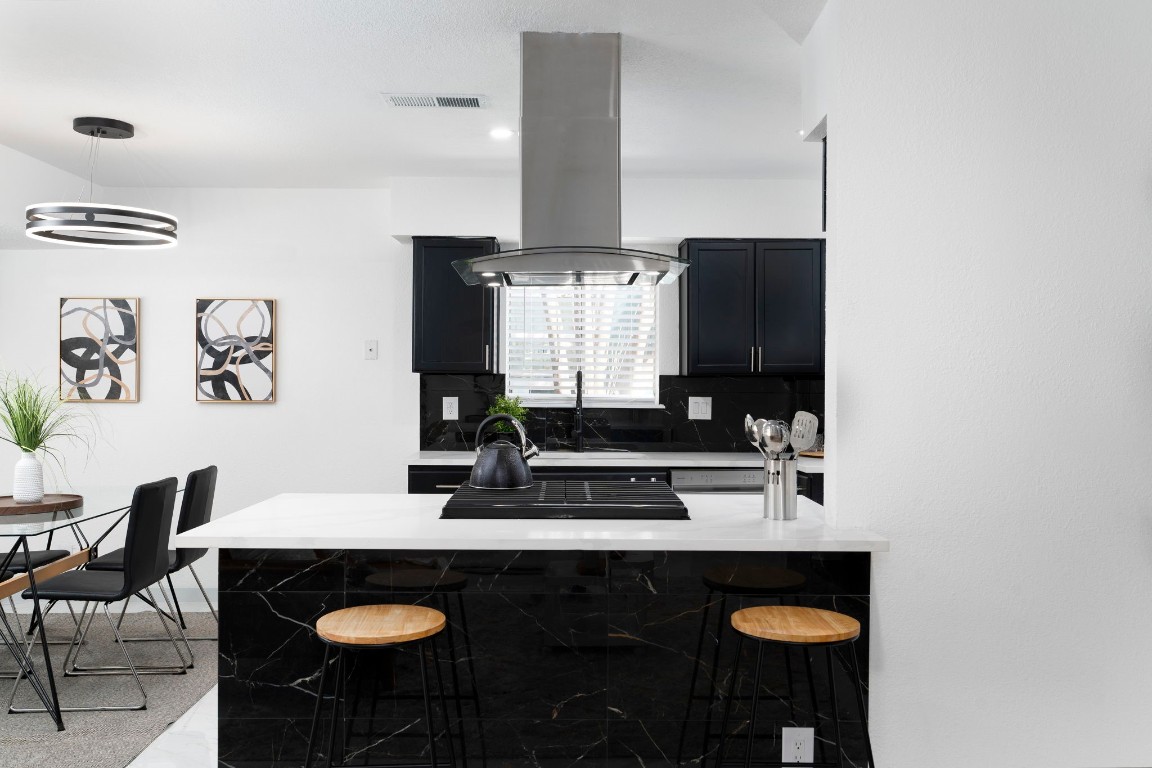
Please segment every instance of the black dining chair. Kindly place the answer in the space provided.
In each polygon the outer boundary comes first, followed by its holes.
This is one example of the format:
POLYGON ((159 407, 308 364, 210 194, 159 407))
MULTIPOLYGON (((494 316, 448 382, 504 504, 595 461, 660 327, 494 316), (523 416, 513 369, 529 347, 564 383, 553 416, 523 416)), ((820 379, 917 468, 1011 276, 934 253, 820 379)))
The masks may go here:
MULTIPOLYGON (((57 575, 38 584, 35 599, 53 604, 60 601, 83 603, 80 620, 65 660, 65 674, 68 675, 68 657, 73 656, 96 614, 96 604, 102 604, 105 616, 126 661, 126 669, 134 678, 142 696, 139 705, 110 705, 61 708, 61 711, 110 711, 141 710, 147 708, 147 695, 119 630, 108 609, 109 605, 142 593, 150 595, 150 588, 163 582, 168 570, 167 541, 171 526, 178 483, 175 477, 138 486, 135 490, 128 516, 122 571, 76 570, 57 575)), ((9 702, 9 712, 43 712, 45 709, 17 709, 12 706, 20 680, 18 679, 9 702)), ((21 595, 26 599, 34 598, 30 589, 21 595)), ((180 653, 179 646, 169 632, 173 647, 180 653)))
MULTIPOLYGON (((207 523, 211 519, 218 468, 213 465, 190 473, 187 478, 177 525, 178 534, 207 523)), ((209 552, 205 549, 168 549, 168 571, 165 575, 181 630, 188 629, 172 582, 172 574, 187 568, 193 577, 218 625, 218 615, 192 564, 209 552)), ((118 571, 123 569, 123 548, 100 556, 87 563, 87 569, 95 571, 118 571)), ((129 641, 151 640, 163 638, 125 638, 129 641)), ((207 637, 192 637, 185 639, 198 640, 212 640, 217 638, 207 637)), ((121 614, 121 621, 127 606, 127 600, 121 614)))

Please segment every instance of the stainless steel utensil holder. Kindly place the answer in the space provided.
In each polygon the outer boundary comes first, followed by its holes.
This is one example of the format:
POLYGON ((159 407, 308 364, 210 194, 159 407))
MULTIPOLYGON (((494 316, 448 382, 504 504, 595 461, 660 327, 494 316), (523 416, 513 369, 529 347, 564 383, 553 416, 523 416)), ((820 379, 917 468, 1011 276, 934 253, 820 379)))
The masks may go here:
POLYGON ((766 459, 764 478, 764 518, 774 520, 795 520, 797 516, 797 461, 793 459, 766 459))

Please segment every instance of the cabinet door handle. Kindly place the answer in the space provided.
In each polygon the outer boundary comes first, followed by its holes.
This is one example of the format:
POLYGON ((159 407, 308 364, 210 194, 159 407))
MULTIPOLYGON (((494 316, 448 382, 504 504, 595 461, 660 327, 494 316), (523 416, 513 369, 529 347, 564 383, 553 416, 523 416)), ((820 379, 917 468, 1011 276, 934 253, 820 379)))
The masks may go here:
POLYGON ((485 356, 484 367, 487 372, 490 367, 489 361, 490 359, 490 345, 486 344, 485 347, 485 356))
POLYGON ((755 347, 750 347, 750 372, 755 372, 755 347))
POLYGON ((462 484, 450 485, 438 484, 433 487, 437 489, 456 490, 460 488, 462 484))
POLYGON ((763 368, 763 350, 762 346, 758 348, 758 371, 762 372, 763 368))

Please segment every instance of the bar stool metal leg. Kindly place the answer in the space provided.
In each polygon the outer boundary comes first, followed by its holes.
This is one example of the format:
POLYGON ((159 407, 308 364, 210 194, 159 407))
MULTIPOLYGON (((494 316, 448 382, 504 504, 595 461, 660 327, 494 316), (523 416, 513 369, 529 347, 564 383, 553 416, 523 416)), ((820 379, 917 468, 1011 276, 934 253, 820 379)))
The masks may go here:
POLYGON ((861 679, 858 661, 854 642, 849 647, 850 654, 849 658, 855 685, 856 696, 861 718, 869 768, 875 768, 875 764, 870 737, 868 723, 868 717, 863 694, 863 685, 861 679))
MULTIPOLYGON (((808 648, 804 648, 805 661, 807 670, 808 684, 812 708, 813 719, 817 727, 820 725, 820 710, 815 682, 811 650, 808 648)), ((816 739, 816 751, 819 756, 821 762, 826 762, 827 758, 824 739, 816 739)))
POLYGON ((333 702, 330 720, 328 752, 326 761, 328 768, 332 768, 336 744, 336 733, 340 703, 340 686, 344 671, 344 648, 338 648, 333 689, 333 702))
MULTIPOLYGON (((708 617, 711 610, 713 591, 709 590, 705 598, 701 614, 701 620, 689 689, 682 726, 677 749, 675 764, 682 765, 685 742, 688 728, 688 724, 691 720, 692 706, 695 696, 704 641, 707 630, 708 617)), ((705 734, 705 741, 702 747, 702 753, 706 751, 707 739, 705 734)), ((704 766, 704 758, 702 757, 700 766, 704 766)))
POLYGON ((737 675, 744 639, 742 635, 738 635, 735 659, 730 672, 731 676, 721 724, 720 737, 716 762, 716 766, 722 766, 725 757, 728 738, 728 726, 730 717, 732 702, 737 692, 737 675))
MULTIPOLYGON (((448 647, 448 658, 454 694, 454 699, 462 756, 462 768, 467 768, 467 748, 465 742, 463 713, 461 700, 463 696, 457 667, 458 663, 451 611, 447 594, 441 594, 441 605, 446 617, 445 630, 446 640, 448 647)), ((448 717, 447 710, 444 717, 448 717)), ((437 670, 439 674, 439 664, 437 670)))
POLYGON ((757 708, 760 696, 760 688, 762 676, 763 649, 764 643, 756 643, 756 663, 750 715, 747 738, 747 747, 744 764, 745 768, 750 768, 752 763, 752 754, 756 724, 757 708))
POLYGON ((305 768, 311 768, 314 753, 315 737, 322 705, 325 684, 328 674, 328 665, 332 646, 324 642, 324 653, 317 690, 316 704, 310 729, 306 757, 305 768))
POLYGON ((487 768, 487 755, 484 723, 478 690, 478 685, 474 663, 474 657, 467 620, 467 616, 461 594, 457 591, 456 595, 459 611, 466 656, 472 688, 472 700, 476 715, 478 732, 480 743, 482 768, 487 768))
MULTIPOLYGON (((445 701, 443 678, 441 673, 439 655, 433 638, 428 644, 431 650, 437 683, 439 701, 445 724, 446 738, 450 765, 456 766, 456 759, 451 724, 451 717, 445 701)), ((428 727, 433 730, 431 720, 428 727)))
POLYGON ((417 647, 417 653, 419 657, 425 715, 428 735, 428 743, 430 754, 431 763, 434 767, 437 762, 437 756, 435 742, 435 732, 432 717, 432 711, 426 660, 423 647, 417 647))
POLYGON ((843 767, 843 752, 841 731, 835 680, 835 672, 832 658, 833 648, 829 646, 826 650, 826 660, 827 672, 829 680, 830 700, 835 737, 836 749, 836 763, 838 767, 843 767))

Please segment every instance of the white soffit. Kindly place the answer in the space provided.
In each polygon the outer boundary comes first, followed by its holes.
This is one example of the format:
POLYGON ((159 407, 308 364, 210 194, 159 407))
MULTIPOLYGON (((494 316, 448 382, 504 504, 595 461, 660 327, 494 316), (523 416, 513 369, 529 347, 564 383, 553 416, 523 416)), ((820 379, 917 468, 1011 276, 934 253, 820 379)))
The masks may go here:
POLYGON ((86 139, 71 131, 71 119, 79 115, 109 116, 135 123, 138 133, 128 149, 140 168, 130 165, 121 146, 104 148, 97 181, 106 186, 264 187, 376 187, 394 176, 510 176, 518 172, 517 142, 490 139, 494 127, 517 128, 519 112, 519 31, 622 32, 622 168, 626 176, 744 178, 819 178, 820 152, 799 139, 801 45, 825 0, 582 0, 327 0, 176 2, 149 0, 3 0, 0 9, 0 143, 73 173, 85 174, 86 139), (384 93, 483 94, 488 106, 482 109, 396 109, 387 105, 384 93))

